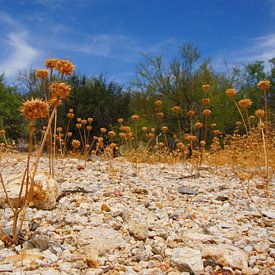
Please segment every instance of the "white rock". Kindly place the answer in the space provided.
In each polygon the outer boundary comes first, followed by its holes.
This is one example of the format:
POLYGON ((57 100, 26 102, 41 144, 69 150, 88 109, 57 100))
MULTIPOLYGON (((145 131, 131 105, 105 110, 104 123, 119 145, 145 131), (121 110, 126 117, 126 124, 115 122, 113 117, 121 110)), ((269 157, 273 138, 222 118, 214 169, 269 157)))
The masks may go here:
POLYGON ((200 274, 198 273, 203 272, 204 267, 203 266, 202 255, 200 251, 189 248, 185 247, 187 248, 174 248, 172 251, 171 258, 171 262, 172 266, 176 267, 179 271, 184 272, 193 272, 196 274, 200 274))
POLYGON ((230 267, 242 270, 246 269, 248 267, 247 258, 247 254, 242 250, 233 246, 229 245, 225 245, 221 244, 222 245, 209 245, 205 246, 202 252, 203 257, 206 258, 212 258, 218 263, 224 266, 230 266, 230 267))

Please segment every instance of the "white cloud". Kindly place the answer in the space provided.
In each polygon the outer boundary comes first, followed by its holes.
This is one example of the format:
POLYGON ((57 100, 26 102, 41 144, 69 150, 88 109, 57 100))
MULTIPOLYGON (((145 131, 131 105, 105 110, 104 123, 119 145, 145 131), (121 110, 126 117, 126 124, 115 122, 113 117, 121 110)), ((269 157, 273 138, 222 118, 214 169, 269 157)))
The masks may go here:
POLYGON ((8 50, 9 53, 6 59, 3 60, 0 65, 0 73, 4 73, 8 78, 17 76, 18 71, 31 66, 33 62, 37 59, 40 53, 33 47, 28 43, 27 38, 27 33, 19 33, 13 32, 8 34, 6 44, 9 47, 8 50))
POLYGON ((248 39, 249 46, 243 47, 235 51, 223 51, 218 54, 213 59, 215 67, 218 70, 224 68, 225 61, 229 66, 235 65, 248 64, 246 63, 257 61, 264 61, 265 69, 269 69, 270 66, 269 61, 270 59, 275 57, 275 32, 265 36, 261 36, 248 39))

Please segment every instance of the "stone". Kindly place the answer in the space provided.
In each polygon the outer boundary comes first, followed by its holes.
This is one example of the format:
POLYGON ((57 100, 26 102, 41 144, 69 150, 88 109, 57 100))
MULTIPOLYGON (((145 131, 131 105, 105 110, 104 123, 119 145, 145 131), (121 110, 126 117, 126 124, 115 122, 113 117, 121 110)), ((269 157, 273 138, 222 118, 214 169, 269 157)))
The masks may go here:
POLYGON ((104 226, 100 226, 93 229, 89 229, 89 228, 82 230, 80 235, 79 242, 81 244, 86 244, 85 252, 87 249, 91 255, 92 253, 91 249, 93 249, 94 254, 97 255, 102 256, 100 255, 105 255, 112 252, 116 249, 124 247, 126 243, 121 234, 118 232, 110 228, 102 227, 104 226))
POLYGON ((39 209, 46 210, 50 210, 56 207, 57 199, 62 193, 61 189, 58 183, 53 179, 51 177, 44 174, 37 174, 35 177, 34 193, 31 203, 30 201, 30 206, 39 209))
POLYGON ((137 221, 133 221, 129 224, 128 229, 129 232, 135 239, 140 240, 146 240, 148 236, 148 227, 142 223, 137 221))
POLYGON ((205 245, 202 251, 203 258, 216 260, 217 263, 222 265, 223 266, 227 266, 231 267, 235 269, 244 270, 248 267, 248 262, 247 264, 248 257, 246 253, 242 250, 236 247, 229 245, 219 244, 221 245, 205 245))
POLYGON ((187 247, 185 248, 175 248, 172 250, 171 259, 171 265, 175 267, 180 271, 182 272, 186 272, 198 274, 202 272, 203 272, 204 268, 203 266, 202 255, 200 251, 196 250, 187 247))
POLYGON ((111 208, 106 204, 102 204, 101 207, 101 211, 108 212, 112 211, 111 210, 111 208))
POLYGON ((49 247, 49 241, 47 237, 43 235, 35 235, 34 237, 33 235, 29 241, 28 240, 29 244, 31 244, 33 248, 36 248, 40 250, 41 251, 47 250, 49 247))
POLYGON ((178 188, 178 191, 179 193, 185 195, 183 194, 190 195, 197 195, 198 193, 197 191, 192 188, 191 188, 187 186, 182 186, 178 188))
POLYGON ((148 193, 149 193, 147 189, 138 187, 134 188, 132 192, 138 194, 144 195, 148 195, 148 193))
POLYGON ((275 219, 275 211, 269 210, 266 210, 262 211, 262 214, 267 217, 271 219, 275 219))

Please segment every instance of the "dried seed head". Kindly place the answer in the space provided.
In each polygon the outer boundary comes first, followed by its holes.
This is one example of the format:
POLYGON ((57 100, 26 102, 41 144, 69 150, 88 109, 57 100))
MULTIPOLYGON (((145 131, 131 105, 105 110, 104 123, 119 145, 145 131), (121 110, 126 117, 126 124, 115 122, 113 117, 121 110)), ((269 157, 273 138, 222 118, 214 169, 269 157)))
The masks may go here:
POLYGON ((158 100, 154 102, 154 105, 158 108, 162 105, 162 101, 158 100))
POLYGON ((92 126, 88 125, 87 127, 86 125, 86 129, 89 131, 93 130, 92 129, 92 126))
POLYGON ((43 79, 47 78, 48 74, 48 70, 44 69, 37 69, 35 72, 36 77, 38 78, 42 78, 43 79))
POLYGON ((77 118, 77 122, 80 123, 82 119, 81 118, 77 118))
POLYGON ((185 137, 186 140, 190 142, 192 142, 190 141, 194 142, 198 139, 197 138, 196 136, 187 134, 185 137))
POLYGON ((120 132, 119 135, 120 138, 123 139, 126 137, 126 134, 122 132, 120 132))
POLYGON ((147 132, 148 128, 146 127, 142 127, 142 131, 145 132, 147 132))
POLYGON ((78 123, 77 122, 76 127, 77 129, 81 129, 82 128, 82 124, 78 123))
POLYGON ((57 127, 57 131, 60 132, 62 132, 62 127, 57 127))
POLYGON ((151 128, 150 132, 151 130, 151 133, 155 133, 155 128, 151 128))
POLYGON ((47 59, 45 60, 45 64, 46 68, 53 69, 56 67, 56 62, 57 64, 58 59, 54 59, 50 58, 51 59, 47 59))
POLYGON ((194 117, 195 113, 195 111, 193 110, 191 110, 187 112, 187 115, 190 117, 194 117))
POLYGON ((89 123, 92 123, 93 122, 93 118, 91 117, 89 117, 88 120, 89 123))
POLYGON ((73 113, 69 112, 68 114, 67 112, 67 116, 69 119, 73 119, 75 115, 73 113))
POLYGON ((264 91, 268 91, 267 90, 270 86, 270 81, 268 80, 262 80, 264 81, 260 81, 257 85, 258 87, 264 91))
POLYGON ((161 128, 162 132, 167 133, 168 131, 168 127, 166 126, 164 126, 161 128))
POLYGON ((148 134, 148 138, 152 139, 153 138, 155 137, 155 134, 151 132, 148 134))
POLYGON ((70 61, 66 60, 58 60, 56 63, 56 68, 60 74, 67 75, 73 74, 72 73, 75 68, 75 67, 70 61))
POLYGON ((87 120, 83 119, 82 121, 81 119, 81 123, 84 125, 86 125, 88 123, 87 120))
POLYGON ((219 134, 221 133, 220 130, 216 129, 215 129, 213 132, 215 136, 221 135, 219 134))
POLYGON ((259 118, 263 118, 265 114, 264 110, 260 109, 258 109, 255 111, 255 115, 259 118))
POLYGON ((70 111, 68 112, 73 113, 73 109, 72 108, 68 110, 70 111))
POLYGON ((177 148, 182 150, 186 147, 185 146, 182 142, 178 142, 176 145, 177 148))
POLYGON ((217 124, 215 123, 213 123, 209 126, 213 129, 215 129, 217 126, 217 124))
POLYGON ((211 112, 212 111, 208 109, 204 109, 206 110, 203 110, 202 114, 206 117, 210 116, 211 112))
POLYGON ((225 93, 226 93, 227 96, 231 97, 235 97, 237 93, 237 91, 235 89, 231 88, 229 89, 227 89, 225 93))
POLYGON ((68 137, 72 137, 72 132, 68 132, 67 135, 68 137))
POLYGON ((201 122, 197 122, 196 124, 195 122, 195 126, 197 129, 201 129, 203 126, 203 124, 201 122))
POLYGON ((209 105, 210 103, 210 99, 209 98, 206 98, 202 99, 202 104, 205 105, 209 105))
POLYGON ((124 126, 124 131, 129 133, 130 131, 131 133, 131 128, 127 126, 125 128, 124 126))
POLYGON ((164 113, 160 112, 158 113, 157 114, 157 118, 162 119, 164 117, 164 113))
POLYGON ((236 127, 240 127, 242 124, 242 122, 238 121, 236 121, 235 125, 236 127))
POLYGON ((103 134, 105 134, 107 131, 107 129, 105 128, 100 128, 100 132, 103 134))
POLYGON ((172 110, 172 112, 176 113, 180 113, 181 111, 181 107, 179 106, 173 106, 171 110, 172 110))
POLYGON ((125 121, 124 120, 123 118, 118 118, 118 120, 117 120, 119 124, 121 124, 125 121))
POLYGON ((137 115, 132 115, 132 120, 136 122, 141 118, 137 115))
POLYGON ((108 134, 110 138, 112 138, 116 136, 116 133, 113 131, 109 131, 108 134))
POLYGON ((238 103, 240 107, 245 109, 249 108, 252 104, 252 101, 249 99, 243 99, 238 102, 238 103))
POLYGON ((200 141, 200 145, 201 147, 205 147, 206 146, 206 142, 204 141, 200 141))
POLYGON ((54 82, 52 82, 49 87, 50 91, 51 91, 51 95, 52 99, 57 99, 61 100, 67 98, 69 95, 71 91, 71 86, 68 85, 64 83, 54 82))
POLYGON ((76 149, 80 147, 80 141, 75 139, 73 139, 72 142, 72 146, 75 150, 76 149))
POLYGON ((205 93, 207 93, 209 91, 210 87, 210 85, 206 84, 201 86, 203 87, 202 88, 205 93))
POLYGON ((21 106, 20 110, 24 116, 26 118, 29 120, 34 121, 37 119, 46 117, 49 111, 49 106, 45 101, 37 99, 30 99, 32 100, 28 100, 22 103, 22 108, 21 106))

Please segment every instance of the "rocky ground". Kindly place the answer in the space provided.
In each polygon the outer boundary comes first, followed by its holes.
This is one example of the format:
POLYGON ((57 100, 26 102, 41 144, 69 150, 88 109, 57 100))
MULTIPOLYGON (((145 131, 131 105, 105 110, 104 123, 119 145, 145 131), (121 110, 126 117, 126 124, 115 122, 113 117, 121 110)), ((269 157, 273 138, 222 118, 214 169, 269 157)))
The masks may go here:
MULTIPOLYGON (((51 200, 49 205, 28 209, 25 226, 24 241, 18 246, 6 248, 0 240, 0 274, 155 274, 275 274, 274 260, 275 256, 275 217, 274 198, 271 198, 271 205, 266 207, 266 199, 261 195, 261 191, 252 192, 253 199, 260 207, 261 215, 257 210, 229 168, 217 168, 205 166, 200 170, 198 175, 186 164, 139 164, 137 173, 134 165, 121 159, 110 162, 96 160, 89 162, 83 168, 83 162, 72 158, 66 165, 62 176, 63 160, 59 160, 56 166, 56 180, 62 191, 55 189, 50 196, 59 196, 56 205, 52 210, 41 210, 55 205, 51 200)), ((0 156, 0 167, 8 189, 12 193, 12 183, 19 181, 25 167, 26 157, 18 154, 0 156)), ((0 188, 0 221, 7 231, 11 224, 12 213, 3 199, 3 190, 0 188)), ((43 159, 40 168, 40 172, 47 169, 47 160, 43 159)))

